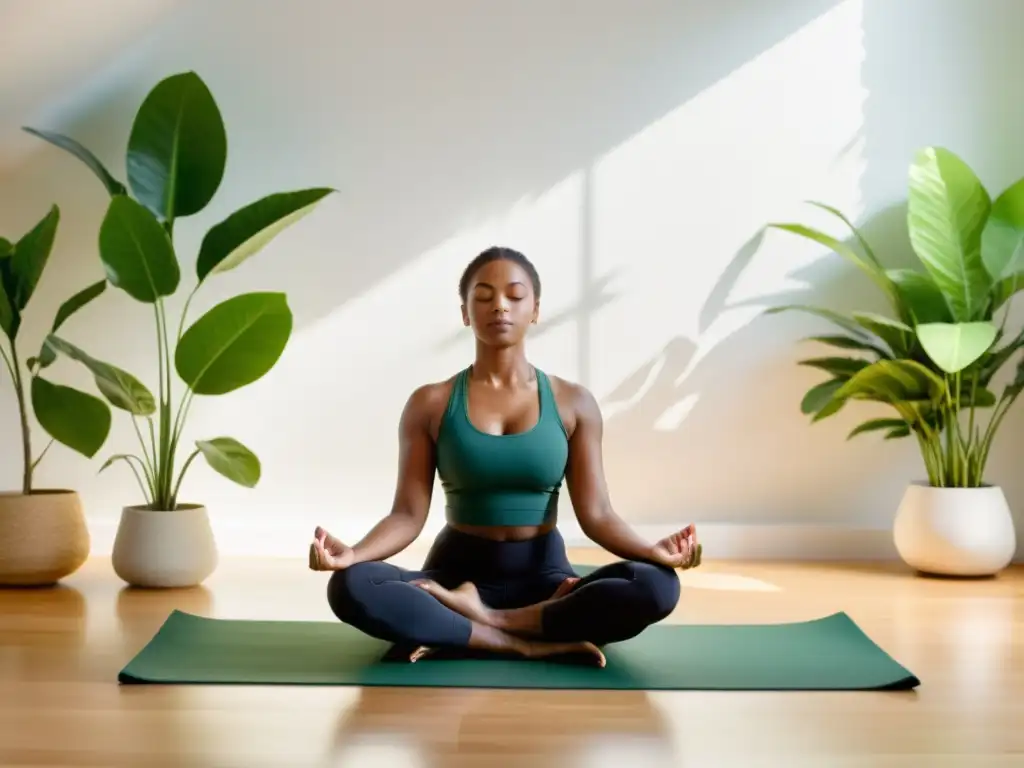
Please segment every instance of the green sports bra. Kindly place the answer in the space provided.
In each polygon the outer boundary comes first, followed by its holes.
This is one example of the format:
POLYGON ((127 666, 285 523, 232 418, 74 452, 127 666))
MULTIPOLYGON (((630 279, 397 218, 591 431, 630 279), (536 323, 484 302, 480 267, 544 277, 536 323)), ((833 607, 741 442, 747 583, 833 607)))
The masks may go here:
POLYGON ((536 526, 552 521, 556 516, 560 489, 564 478, 568 456, 568 436, 558 412, 550 381, 542 371, 536 370, 540 411, 538 423, 526 432, 497 436, 480 431, 470 422, 468 406, 468 378, 470 369, 466 368, 456 376, 439 430, 436 448, 436 466, 446 497, 446 517, 449 522, 478 526, 536 526))

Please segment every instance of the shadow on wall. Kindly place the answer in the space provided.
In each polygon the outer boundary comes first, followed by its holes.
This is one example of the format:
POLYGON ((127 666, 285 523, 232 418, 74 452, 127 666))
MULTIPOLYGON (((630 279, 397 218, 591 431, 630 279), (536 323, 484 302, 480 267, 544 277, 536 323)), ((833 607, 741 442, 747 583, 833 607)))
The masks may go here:
MULTIPOLYGON (((221 106, 229 134, 229 161, 224 185, 206 212, 181 222, 175 232, 184 274, 189 277, 199 239, 208 227, 239 206, 270 191, 326 182, 341 189, 320 210, 226 280, 209 285, 192 304, 192 316, 237 291, 273 288, 288 292, 299 330, 307 331, 356 299, 374 302, 375 288, 455 237, 534 200, 836 5, 838 0, 788 0, 767 6, 754 0, 621 2, 605 0, 553 5, 540 0, 495 6, 458 0, 430 4, 295 2, 283 17, 275 5, 226 1, 191 5, 71 93, 18 122, 67 132, 91 148, 123 178, 123 155, 134 111, 152 85, 171 72, 194 68, 207 81, 221 106), (246 35, 230 34, 242 18, 249 28, 246 35)), ((293 345, 274 374, 229 402, 197 402, 190 420, 197 430, 216 411, 218 432, 234 429, 266 462, 263 499, 295 499, 295 487, 305 488, 309 503, 340 484, 393 483, 393 425, 411 375, 396 357, 359 383, 361 336, 384 348, 401 341, 405 328, 387 327, 389 307, 376 303, 371 324, 337 324, 315 351, 293 345), (327 407, 297 418, 275 417, 296 395, 327 407), (379 378, 405 368, 393 400, 379 378), (296 466, 294 445, 322 441, 296 466), (252 424, 253 407, 270 413, 263 424, 252 424)), ((48 317, 69 292, 101 275, 94 243, 107 198, 87 170, 59 151, 21 134, 0 139, 32 147, 26 162, 2 173, 0 224, 16 230, 55 200, 66 214, 53 259, 66 272, 39 287, 36 318, 48 317)), ((157 374, 151 310, 115 292, 105 299, 103 310, 81 314, 65 332, 99 357, 121 365, 148 382, 157 374)), ((432 309, 439 284, 452 290, 436 302, 451 302, 452 328, 457 325, 454 279, 480 243, 465 241, 436 263, 410 301, 432 309)), ((41 474, 88 489, 99 487, 93 465, 47 462, 41 474)), ((202 494, 210 503, 253 504, 251 494, 213 482, 202 494)), ((115 419, 109 450, 135 445, 130 423, 115 419)), ((549 248, 524 246, 538 262, 563 262, 560 240, 549 248)), ((89 389, 83 369, 61 363, 60 376, 89 389)), ((25 333, 42 336, 44 320, 29 318, 25 333)), ((592 344, 581 329, 581 378, 587 379, 583 357, 592 344)), ((174 316, 184 291, 167 308, 174 316)), ((550 334, 560 331, 556 311, 550 334)), ((564 309, 561 321, 578 320, 564 309)))
MULTIPOLYGON (((47 124, 74 134, 119 170, 133 111, 148 88, 172 70, 195 69, 208 81, 226 117, 231 154, 224 186, 207 212, 179 224, 182 259, 190 262, 200 235, 216 220, 255 196, 282 188, 322 183, 338 186, 342 195, 230 281, 238 289, 271 285, 289 292, 301 326, 323 317, 454 235, 550 189, 832 6, 838 0, 790 0, 767 7, 751 0, 728 0, 717 3, 659 1, 624 5, 613 0, 563 4, 524 2, 495 7, 463 0, 424 4, 390 1, 371 4, 293 2, 285 18, 274 5, 226 1, 189 7, 143 50, 97 74, 97 102, 71 105, 47 124), (230 56, 225 55, 225 31, 244 17, 250 32, 230 39, 230 56), (288 56, 265 55, 284 46, 288 56)), ((34 191, 32 210, 56 195, 66 207, 100 204, 100 196, 74 197, 61 193, 57 181, 87 174, 67 158, 51 165, 52 149, 40 146, 27 166, 5 176, 4 189, 21 188, 27 177, 45 175, 49 183, 34 191)), ((5 220, 28 216, 16 209, 5 220)))
MULTIPOLYGON (((186 438, 233 432, 262 456, 266 473, 256 496, 197 472, 189 490, 247 531, 263 517, 277 536, 294 524, 305 537, 305 514, 339 519, 320 505, 340 497, 348 537, 385 511, 393 489, 397 414, 412 385, 463 363, 455 285, 462 266, 500 230, 510 211, 544 205, 553 188, 578 186, 581 204, 549 233, 514 230, 516 240, 567 299, 546 307, 535 350, 565 370, 572 354, 580 381, 598 380, 607 416, 605 455, 613 498, 633 522, 700 520, 889 523, 906 480, 921 473, 915 444, 843 440, 867 408, 811 427, 799 412, 800 397, 818 377, 794 362, 817 351, 796 341, 818 329, 801 316, 756 317, 759 306, 798 302, 843 309, 885 310, 872 285, 835 255, 794 271, 786 288, 753 298, 737 289, 766 245, 760 233, 736 249, 770 202, 815 185, 832 151, 855 148, 861 206, 855 216, 893 264, 912 263, 901 207, 912 150, 932 142, 955 147, 997 188, 1024 169, 1021 119, 998 77, 1021 58, 1011 33, 1022 14, 1014 0, 988 0, 984 15, 955 0, 788 0, 523 2, 498 5, 470 2, 291 3, 286 17, 273 4, 227 1, 190 5, 68 97, 21 121, 68 132, 92 148, 123 176, 123 153, 134 111, 149 88, 170 72, 193 68, 209 83, 224 113, 230 144, 227 177, 212 206, 177 229, 183 272, 189 276, 201 234, 228 213, 264 193, 325 182, 341 193, 228 279, 211 284, 193 303, 192 317, 228 295, 247 290, 284 289, 296 313, 297 335, 274 374, 231 399, 197 402, 186 438), (704 301, 695 327, 662 327, 664 346, 642 316, 611 342, 607 331, 644 303, 672 301, 671 292, 632 280, 656 282, 662 249, 665 263, 696 279, 704 301), (801 72, 801 101, 756 75, 729 78, 812 21, 841 6, 840 20, 782 53, 771 73, 801 72), (590 186, 596 166, 640 136, 641 172, 629 150, 600 167, 597 201, 590 186), (694 271, 736 250, 719 281, 694 271), (649 158, 661 141, 686 147, 657 166, 649 158), (672 128, 644 145, 644 131, 669 116, 672 128), (808 76, 798 58, 842 64, 808 76), (786 166, 772 166, 781 145, 786 166)), ((100 185, 70 158, 22 134, 0 139, 32 147, 27 163, 0 171, 0 231, 20 231, 56 201, 65 213, 52 270, 40 288, 25 334, 38 335, 63 298, 101 274, 95 243, 106 200, 100 185)), ((150 382, 156 374, 151 311, 114 291, 99 311, 82 312, 67 334, 150 382)), ((95 478, 94 465, 53 461, 50 456, 41 475, 81 487, 92 509, 115 510, 129 482, 95 478)), ((1015 508, 1024 508, 1024 487, 1009 467, 1022 413, 1007 422, 992 474, 1006 484, 1015 508)), ((116 419, 109 452, 135 443, 129 422, 116 419)), ((89 388, 79 366, 61 366, 60 376, 89 388)), ((774 253, 787 254, 786 235, 772 232, 774 253)), ((0 430, 16 427, 0 409, 0 430)))
MULTIPOLYGON (((867 435, 846 443, 847 432, 861 420, 888 413, 878 405, 851 408, 816 426, 798 412, 801 396, 822 375, 795 365, 798 359, 814 356, 825 350, 797 342, 829 324, 784 315, 754 319, 698 357, 707 346, 702 338, 677 337, 611 394, 606 447, 610 486, 630 520, 726 519, 737 522, 833 522, 842 520, 888 528, 907 482, 924 474, 917 446, 912 440, 886 441, 867 435)), ((968 160, 994 194, 1024 174, 1023 117, 1016 96, 1005 92, 1004 72, 1023 63, 1011 31, 1018 28, 1024 15, 1015 0, 985 1, 985 14, 954 0, 909 0, 903 3, 863 0, 863 84, 866 94, 862 129, 848 143, 862 155, 861 197, 868 209, 854 220, 889 267, 918 266, 907 235, 905 198, 909 163, 918 147, 930 144, 948 145, 968 160)), ((757 305, 805 303, 841 310, 890 311, 872 284, 835 254, 794 276, 807 281, 807 290, 756 298, 757 305)), ((989 465, 989 479, 1003 486, 1017 517, 1019 552, 1024 552, 1024 477, 1014 468, 1023 447, 1024 409, 1017 407, 1004 422, 989 465)), ((722 316, 741 307, 726 300, 760 244, 753 242, 740 251, 702 309, 701 336, 722 316)), ((1018 300, 1010 318, 1010 327, 1018 327, 1024 315, 1018 300)), ((844 238, 842 224, 835 220, 826 230, 844 238)), ((789 235, 772 232, 777 244, 789 235)))
MULTIPOLYGON (((726 312, 753 311, 754 318, 708 348, 702 341, 677 336, 658 355, 620 384, 602 403, 608 413, 605 450, 610 485, 616 497, 629 499, 628 518, 646 522, 695 518, 731 522, 833 523, 846 518, 883 526, 892 509, 870 508, 866 519, 864 504, 883 493, 898 498, 907 477, 893 471, 894 463, 916 474, 916 444, 889 442, 882 450, 867 437, 848 443, 845 437, 856 424, 879 413, 877 407, 850 408, 815 426, 799 410, 804 392, 826 375, 797 365, 797 361, 835 352, 802 338, 835 330, 827 322, 796 313, 762 317, 760 311, 776 305, 809 304, 839 311, 888 311, 872 282, 834 254, 795 271, 791 276, 809 287, 731 303, 726 298, 765 238, 793 238, 797 236, 772 231, 759 234, 739 251, 701 309, 702 332, 708 332, 726 312), (877 478, 865 485, 865 475, 877 478)), ((892 208, 861 227, 873 242, 892 227, 900 209, 892 208)))

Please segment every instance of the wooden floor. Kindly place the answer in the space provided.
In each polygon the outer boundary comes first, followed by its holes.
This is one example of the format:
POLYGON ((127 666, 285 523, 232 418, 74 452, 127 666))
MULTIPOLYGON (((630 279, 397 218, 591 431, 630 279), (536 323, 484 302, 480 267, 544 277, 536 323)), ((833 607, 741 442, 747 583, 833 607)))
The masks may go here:
MULTIPOLYGON (((61 588, 49 590, 0 590, 0 766, 273 766, 448 767, 528 766, 532 768, 703 766, 901 766, 926 768, 1024 765, 1024 569, 1017 568, 993 581, 954 581, 917 578, 898 565, 705 563, 698 571, 683 574, 683 598, 672 622, 777 622, 807 619, 843 610, 891 654, 923 680, 918 691, 893 693, 555 692, 403 689, 117 686, 115 673, 145 644, 172 608, 228 618, 332 619, 323 598, 326 575, 308 572, 303 561, 226 561, 202 589, 156 592, 124 589, 105 559, 90 561, 61 588)), ((577 552, 576 562, 600 561, 577 552)))

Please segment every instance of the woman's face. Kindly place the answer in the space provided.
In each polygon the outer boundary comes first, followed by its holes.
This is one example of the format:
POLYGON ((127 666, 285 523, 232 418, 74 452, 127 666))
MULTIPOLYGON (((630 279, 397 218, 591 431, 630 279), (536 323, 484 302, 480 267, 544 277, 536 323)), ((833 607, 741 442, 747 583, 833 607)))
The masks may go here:
POLYGON ((520 342, 524 337, 530 325, 536 322, 539 310, 539 304, 534 293, 529 273, 515 262, 503 258, 486 263, 476 271, 469 284, 466 302, 462 308, 464 324, 473 328, 475 335, 484 343, 496 346, 510 346, 520 342))

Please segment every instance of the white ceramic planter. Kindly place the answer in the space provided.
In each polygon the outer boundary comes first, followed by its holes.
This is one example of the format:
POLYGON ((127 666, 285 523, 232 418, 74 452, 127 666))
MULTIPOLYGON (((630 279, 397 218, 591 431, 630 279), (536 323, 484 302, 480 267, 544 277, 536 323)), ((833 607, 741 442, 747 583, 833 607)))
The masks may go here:
POLYGON ((974 488, 948 488, 934 487, 925 482, 916 482, 907 487, 894 522, 894 543, 901 557, 910 566, 924 573, 939 575, 970 577, 995 575, 1009 565, 1015 553, 1016 543, 1015 531, 1011 513, 1002 489, 996 485, 974 488))
POLYGON ((118 576, 132 586, 165 588, 196 586, 205 580, 215 569, 218 563, 218 552, 206 508, 201 505, 182 505, 175 511, 155 511, 139 506, 127 507, 123 509, 112 552, 112 565, 118 576))

